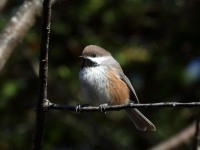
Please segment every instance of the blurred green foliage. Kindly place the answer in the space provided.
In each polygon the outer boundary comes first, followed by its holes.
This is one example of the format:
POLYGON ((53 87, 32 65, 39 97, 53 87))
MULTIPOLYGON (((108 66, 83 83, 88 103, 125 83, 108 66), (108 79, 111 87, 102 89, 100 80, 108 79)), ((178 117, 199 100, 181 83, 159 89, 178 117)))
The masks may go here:
MULTIPOLYGON (((87 103, 81 95, 78 78, 79 66, 79 56, 84 47, 90 44, 95 44, 101 46, 110 51, 113 55, 121 64, 126 74, 129 78, 135 88, 141 102, 147 103, 173 101, 184 102, 196 101, 200 100, 200 45, 199 47, 200 33, 200 16, 199 1, 193 0, 191 1, 181 0, 170 1, 162 0, 85 0, 81 1, 75 0, 65 0, 56 2, 52 9, 52 18, 50 44, 49 61, 48 97, 52 102, 64 104, 74 105, 87 103)), ((198 109, 183 109, 165 108, 157 109, 141 109, 148 116, 157 127, 157 132, 138 132, 123 111, 103 114, 99 113, 82 113, 77 115, 73 112, 59 111, 53 111, 49 112, 45 127, 44 146, 44 150, 55 149, 135 149, 141 150, 146 149, 160 142, 169 138, 180 131, 195 120, 195 116, 199 113, 198 109)), ((0 127, 0 145, 1 149, 31 149, 32 141, 35 123, 35 114, 34 109, 38 96, 38 62, 40 38, 40 31, 41 19, 39 18, 34 26, 28 33, 23 41, 16 49, 1 72, 0 87, 0 116, 1 120, 0 127)), ((22 2, 12 0, 0 15, 0 30, 3 30, 10 17, 14 14, 22 2)), ((192 149, 192 139, 177 149, 192 149)))

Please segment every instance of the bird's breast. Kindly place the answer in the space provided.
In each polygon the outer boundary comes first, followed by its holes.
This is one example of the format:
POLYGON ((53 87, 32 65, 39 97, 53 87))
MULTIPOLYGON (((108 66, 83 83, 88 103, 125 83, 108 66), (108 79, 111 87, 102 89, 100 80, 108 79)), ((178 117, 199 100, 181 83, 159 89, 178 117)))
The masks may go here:
POLYGON ((108 84, 107 69, 106 67, 98 66, 94 67, 89 67, 81 69, 79 75, 82 90, 86 98, 93 102, 94 103, 100 104, 105 103, 109 103, 110 97, 109 98, 108 88, 108 84))

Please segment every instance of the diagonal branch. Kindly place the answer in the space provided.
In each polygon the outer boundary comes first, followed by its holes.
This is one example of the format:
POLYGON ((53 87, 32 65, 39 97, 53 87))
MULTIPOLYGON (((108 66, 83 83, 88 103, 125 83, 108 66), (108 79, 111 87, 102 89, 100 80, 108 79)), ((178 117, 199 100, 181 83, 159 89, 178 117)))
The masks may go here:
POLYGON ((6 2, 7 4, 8 0, 1 0, 0 3, 0 12, 3 10, 6 5, 6 2))
POLYGON ((193 137, 195 133, 195 125, 194 123, 192 124, 183 130, 179 133, 175 135, 169 139, 168 139, 165 141, 164 141, 157 145, 149 149, 150 150, 168 150, 177 149, 177 148, 185 143, 193 137))
POLYGON ((200 126, 200 119, 198 114, 196 121, 196 130, 194 140, 194 150, 199 150, 200 148, 200 134, 199 130, 200 126))
POLYGON ((10 21, 6 27, 3 31, 0 36, 0 69, 1 71, 3 67, 10 55, 14 49, 22 40, 26 33, 34 23, 37 15, 38 16, 40 14, 42 6, 41 0, 36 0, 28 1, 29 0, 25 1, 16 13, 10 20, 10 21))
MULTIPOLYGON (((33 25, 35 23, 36 17, 40 15, 41 14, 42 6, 42 0, 26 0, 20 7, 15 14, 10 20, 9 22, 0 35, 0 71, 2 70, 6 62, 16 46, 22 41, 27 32, 33 25)), ((53 5, 56 1, 57 0, 52 0, 51 4, 52 3, 53 5)))

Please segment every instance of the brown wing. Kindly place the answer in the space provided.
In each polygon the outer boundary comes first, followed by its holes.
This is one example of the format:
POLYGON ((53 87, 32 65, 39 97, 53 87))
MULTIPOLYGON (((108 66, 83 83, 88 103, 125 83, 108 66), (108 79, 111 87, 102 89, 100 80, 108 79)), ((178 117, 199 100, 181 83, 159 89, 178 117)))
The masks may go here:
POLYGON ((125 77, 127 76, 122 73, 119 74, 121 80, 126 83, 126 84, 129 88, 130 92, 130 100, 135 101, 133 102, 139 103, 139 101, 135 91, 130 81, 127 77, 125 77))

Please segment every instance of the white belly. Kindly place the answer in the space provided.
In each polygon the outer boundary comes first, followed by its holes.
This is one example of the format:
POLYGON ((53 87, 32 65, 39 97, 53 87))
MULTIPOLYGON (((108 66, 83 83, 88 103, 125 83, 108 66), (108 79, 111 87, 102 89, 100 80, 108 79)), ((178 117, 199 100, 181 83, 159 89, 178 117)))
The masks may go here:
POLYGON ((82 69, 79 74, 79 78, 81 83, 81 86, 83 93, 87 99, 91 101, 94 104, 98 104, 108 103, 110 98, 109 99, 108 88, 108 83, 107 79, 106 72, 107 69, 99 66, 95 67, 90 67, 82 69))

